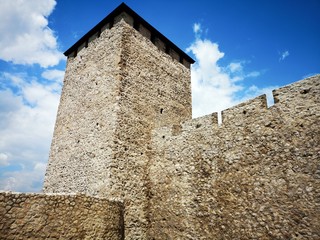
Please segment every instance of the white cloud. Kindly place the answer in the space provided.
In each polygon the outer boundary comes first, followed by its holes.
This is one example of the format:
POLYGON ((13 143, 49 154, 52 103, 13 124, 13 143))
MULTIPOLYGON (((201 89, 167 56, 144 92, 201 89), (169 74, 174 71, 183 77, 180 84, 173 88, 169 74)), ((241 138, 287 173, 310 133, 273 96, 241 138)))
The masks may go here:
POLYGON ((260 72, 256 71, 254 71, 249 73, 245 76, 248 77, 256 77, 260 76, 260 72))
POLYGON ((39 186, 42 186, 43 182, 43 178, 45 173, 46 168, 46 164, 44 163, 35 163, 37 164, 33 164, 32 168, 28 170, 23 169, 23 170, 7 172, 4 174, 6 178, 0 180, 0 190, 11 191, 34 192, 39 192, 40 190, 39 186))
POLYGON ((281 53, 280 52, 280 56, 279 61, 282 61, 290 55, 289 52, 290 51, 285 50, 287 51, 285 51, 281 53))
POLYGON ((220 51, 218 44, 211 41, 211 40, 202 38, 200 33, 202 32, 200 24, 194 24, 193 28, 195 35, 195 40, 187 50, 195 55, 196 62, 191 69, 192 97, 193 117, 197 117, 212 113, 213 112, 219 112, 227 108, 237 104, 243 101, 265 93, 268 93, 269 98, 271 93, 270 88, 264 88, 262 89, 255 86, 246 87, 243 81, 249 78, 254 78, 260 76, 260 72, 258 71, 246 72, 244 68, 247 61, 235 61, 230 63, 225 67, 218 63, 224 57, 224 53, 220 51))
MULTIPOLYGON (((3 157, 0 163, 6 163, 8 170, 2 174, 0 168, 0 189, 18 191, 38 191, 41 189, 49 150, 60 96, 61 84, 54 81, 47 82, 22 74, 3 73, 0 77, 0 81, 2 86, 0 92, 0 153, 4 153, 8 157, 3 157)), ((51 73, 59 73, 53 70, 51 73)))
POLYGON ((57 39, 53 31, 48 26, 48 22, 47 18, 53 10, 56 4, 56 0, 12 0, 8 1, 2 0, 0 4, 0 59, 18 64, 38 64, 43 67, 53 66, 58 64, 60 60, 64 59, 63 54, 58 50, 57 39))
POLYGON ((237 72, 239 72, 243 70, 243 64, 242 66, 241 62, 233 62, 229 64, 228 67, 232 73, 237 72))
POLYGON ((233 83, 230 76, 219 66, 218 61, 225 55, 219 49, 218 44, 214 43, 207 39, 203 39, 197 38, 193 44, 189 47, 187 51, 191 51, 196 57, 196 62, 192 67, 191 75, 192 93, 193 117, 201 116, 216 111, 220 111, 225 108, 232 105, 234 103, 233 94, 241 89, 241 87, 233 83))

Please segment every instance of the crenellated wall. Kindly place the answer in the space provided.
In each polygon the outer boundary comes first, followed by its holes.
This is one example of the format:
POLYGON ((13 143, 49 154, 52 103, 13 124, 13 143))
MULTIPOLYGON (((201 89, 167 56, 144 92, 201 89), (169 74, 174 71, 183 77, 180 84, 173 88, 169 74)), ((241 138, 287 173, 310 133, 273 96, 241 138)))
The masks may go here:
POLYGON ((110 239, 119 240, 124 239, 123 204, 118 202, 114 202, 101 198, 96 198, 84 195, 60 195, 38 194, 15 193, 9 192, 0 192, 0 240, 22 239, 95 239, 110 239))
POLYGON ((0 239, 185 239, 320 239, 320 162, 320 120, 319 116, 320 100, 320 75, 319 75, 273 91, 275 104, 267 109, 265 96, 258 97, 224 111, 222 124, 218 124, 217 113, 154 129, 145 153, 149 160, 143 169, 145 178, 136 181, 138 170, 134 170, 139 162, 126 172, 122 177, 128 181, 123 189, 127 195, 124 204, 81 194, 28 194, 0 192, 0 239), (138 213, 143 209, 146 215, 135 216, 142 221, 147 216, 147 228, 136 228, 141 238, 134 235, 135 226, 130 224, 134 221, 132 208, 136 208, 138 213), (143 184, 144 192, 140 193, 136 185, 143 184), (131 196, 126 186, 133 190, 131 196), (138 202, 141 201, 141 207, 136 207, 138 202))
POLYGON ((214 113, 197 119, 191 119, 191 103, 190 66, 194 61, 186 54, 123 3, 64 53, 68 58, 66 72, 43 190, 45 194, 0 193, 0 239, 218 239, 320 239, 320 75, 315 76, 273 91, 275 105, 268 108, 264 95, 222 111, 222 123, 218 125, 218 114, 214 113))
POLYGON ((268 109, 264 95, 226 110, 222 112, 222 125, 218 125, 216 113, 175 125, 154 129, 151 146, 153 158, 150 164, 151 206, 150 215, 151 222, 150 235, 156 239, 320 239, 320 202, 320 127, 320 75, 313 77, 273 91, 275 104, 268 109))

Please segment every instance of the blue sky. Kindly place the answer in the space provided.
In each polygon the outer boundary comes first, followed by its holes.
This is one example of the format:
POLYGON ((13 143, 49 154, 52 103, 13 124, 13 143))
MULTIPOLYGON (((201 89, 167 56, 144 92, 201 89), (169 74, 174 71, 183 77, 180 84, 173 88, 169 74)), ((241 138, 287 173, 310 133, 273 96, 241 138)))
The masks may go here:
MULTIPOLYGON (((163 1, 128 1, 124 2, 178 46, 189 53, 197 62, 192 66, 193 116, 195 117, 221 110, 263 93, 270 95, 272 89, 285 85, 312 75, 320 74, 320 0, 254 0, 239 1, 233 0, 163 1)), ((121 3, 121 1, 95 0, 88 1, 54 0, 2 0, 0 4, 0 190, 31 192, 41 191, 52 135, 66 61, 62 53, 121 3)))

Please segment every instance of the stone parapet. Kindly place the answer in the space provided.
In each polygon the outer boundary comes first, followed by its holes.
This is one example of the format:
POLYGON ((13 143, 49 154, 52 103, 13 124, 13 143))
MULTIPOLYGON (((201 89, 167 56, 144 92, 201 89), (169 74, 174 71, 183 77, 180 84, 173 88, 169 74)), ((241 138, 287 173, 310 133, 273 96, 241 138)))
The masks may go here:
POLYGON ((163 139, 167 136, 174 136, 198 129, 214 129, 217 131, 220 129, 226 129, 240 127, 250 127, 250 124, 263 123, 269 124, 268 120, 268 115, 273 114, 279 114, 273 116, 281 121, 289 121, 288 116, 292 117, 292 120, 295 116, 309 114, 320 116, 318 109, 318 104, 320 101, 320 75, 317 75, 274 90, 273 89, 274 102, 275 104, 270 107, 267 106, 266 95, 262 95, 239 104, 230 108, 226 109, 221 112, 221 123, 218 122, 218 113, 213 113, 200 117, 187 120, 177 125, 167 126, 161 128, 157 128, 153 131, 158 133, 158 137, 162 137, 163 139), (287 115, 283 117, 288 119, 280 119, 282 115, 287 115), (281 116, 280 111, 283 112, 281 116))
POLYGON ((119 202, 115 202, 102 198, 97 198, 88 196, 81 194, 74 195, 44 194, 14 193, 10 192, 0 192, 0 239, 6 240, 15 239, 88 239, 110 239, 119 240, 124 239, 123 204, 119 202))
POLYGON ((320 75, 274 90, 275 104, 267 109, 264 95, 223 111, 222 125, 217 124, 216 113, 177 124, 154 129, 150 147, 151 153, 149 174, 150 198, 150 235, 156 239, 320 239, 319 207, 320 185, 319 163, 320 155, 320 75))

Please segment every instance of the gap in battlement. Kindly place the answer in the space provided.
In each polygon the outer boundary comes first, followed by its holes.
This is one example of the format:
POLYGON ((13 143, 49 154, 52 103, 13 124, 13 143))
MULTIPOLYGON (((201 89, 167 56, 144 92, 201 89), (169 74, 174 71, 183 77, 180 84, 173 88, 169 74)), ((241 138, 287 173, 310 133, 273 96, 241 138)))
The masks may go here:
POLYGON ((271 90, 267 92, 266 93, 267 107, 269 108, 273 106, 275 103, 273 94, 271 90))
POLYGON ((218 112, 218 125, 221 126, 222 124, 222 111, 218 111, 217 114, 218 112))

